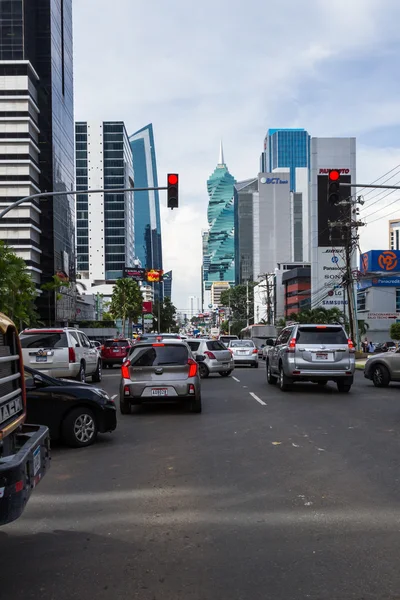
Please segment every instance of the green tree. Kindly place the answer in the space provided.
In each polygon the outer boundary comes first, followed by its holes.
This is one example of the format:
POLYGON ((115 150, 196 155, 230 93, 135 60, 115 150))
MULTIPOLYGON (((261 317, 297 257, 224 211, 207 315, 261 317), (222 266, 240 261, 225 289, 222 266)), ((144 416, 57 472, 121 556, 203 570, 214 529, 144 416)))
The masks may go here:
POLYGON ((400 339, 400 323, 392 323, 390 327, 390 338, 396 341, 399 341, 400 339))
POLYGON ((25 261, 14 253, 4 242, 0 242, 0 311, 4 313, 15 322, 21 328, 25 325, 30 325, 37 321, 37 314, 35 310, 34 301, 37 296, 36 286, 26 268, 25 261))
POLYGON ((117 280, 113 291, 109 312, 116 319, 122 319, 122 335, 125 336, 126 322, 128 320, 130 333, 132 321, 137 321, 142 313, 142 307, 143 297, 137 282, 128 278, 122 278, 117 280))
POLYGON ((328 323, 326 324, 340 323, 346 326, 346 319, 344 313, 336 307, 330 309, 326 309, 322 307, 318 307, 313 309, 306 309, 297 313, 293 313, 288 316, 288 321, 294 321, 303 324, 311 323, 319 324, 328 323))
POLYGON ((51 326, 51 297, 54 296, 56 309, 55 312, 55 322, 57 319, 57 305, 58 301, 62 299, 62 295, 60 292, 60 288, 70 288, 70 282, 61 278, 57 275, 53 275, 52 280, 46 283, 41 285, 41 290, 46 291, 48 298, 48 314, 49 326, 51 326))
POLYGON ((254 287, 258 284, 255 282, 249 282, 248 289, 248 305, 247 302, 247 286, 243 284, 237 285, 222 292, 220 301, 223 307, 230 307, 232 315, 231 328, 231 333, 234 335, 239 335, 241 330, 246 327, 247 317, 248 315, 250 324, 254 323, 253 307, 254 305, 254 287))
POLYGON ((163 302, 160 307, 160 328, 158 322, 158 317, 159 305, 158 301, 155 301, 153 307, 154 329, 160 332, 166 333, 171 329, 176 329, 176 308, 169 297, 165 297, 163 302))
POLYGON ((366 335, 368 331, 369 327, 368 323, 364 320, 358 320, 358 325, 359 335, 360 337, 366 335))

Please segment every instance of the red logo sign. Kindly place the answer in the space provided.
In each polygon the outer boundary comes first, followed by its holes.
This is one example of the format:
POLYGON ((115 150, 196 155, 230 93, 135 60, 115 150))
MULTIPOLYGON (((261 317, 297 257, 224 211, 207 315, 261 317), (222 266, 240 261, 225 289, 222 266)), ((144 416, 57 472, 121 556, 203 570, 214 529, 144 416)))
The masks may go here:
POLYGON ((153 303, 150 301, 144 301, 142 305, 142 312, 145 314, 152 314, 153 307, 153 303))
MULTIPOLYGON (((334 169, 337 171, 341 174, 345 175, 350 173, 350 169, 346 168, 342 169, 334 169)), ((320 168, 319 170, 319 174, 329 174, 329 172, 333 169, 325 168, 320 168)))
POLYGON ((396 267, 398 263, 397 257, 395 253, 391 251, 384 251, 379 255, 378 260, 378 264, 382 270, 383 271, 390 271, 396 268, 396 267))
POLYGON ((148 271, 147 272, 147 281, 150 282, 158 282, 162 280, 163 274, 163 270, 157 270, 153 269, 148 271))

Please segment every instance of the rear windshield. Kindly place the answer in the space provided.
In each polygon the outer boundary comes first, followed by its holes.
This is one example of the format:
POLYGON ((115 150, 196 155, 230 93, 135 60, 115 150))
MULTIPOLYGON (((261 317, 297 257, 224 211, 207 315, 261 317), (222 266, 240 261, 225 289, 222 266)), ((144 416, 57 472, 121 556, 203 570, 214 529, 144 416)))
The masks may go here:
POLYGON ((188 344, 192 351, 197 351, 200 345, 200 342, 196 341, 187 341, 186 343, 188 344))
POLYGON ((186 346, 182 344, 178 345, 169 344, 164 346, 143 346, 134 348, 129 357, 130 362, 132 366, 142 367, 155 366, 182 365, 186 365, 188 360, 188 350, 186 346))
POLYGON ((124 347, 129 346, 129 342, 126 340, 120 340, 116 341, 112 340, 107 340, 104 345, 106 346, 104 347, 124 347))
POLYGON ((341 327, 327 327, 323 329, 315 327, 300 327, 297 334, 297 342, 312 344, 343 344, 347 345, 347 339, 346 335, 341 327))
POLYGON ((68 344, 67 337, 65 333, 57 333, 49 332, 45 333, 41 332, 34 332, 30 333, 25 333, 20 335, 20 337, 22 348, 45 348, 49 349, 58 348, 67 348, 68 344))
POLYGON ((227 343, 231 341, 231 340, 235 340, 239 339, 235 336, 220 336, 220 341, 224 342, 222 343, 227 343))
POLYGON ((246 341, 236 340, 230 342, 230 347, 243 347, 252 348, 254 347, 254 343, 251 341, 246 341))
POLYGON ((220 341, 209 341, 206 343, 208 350, 214 351, 223 350, 227 350, 226 346, 220 341))

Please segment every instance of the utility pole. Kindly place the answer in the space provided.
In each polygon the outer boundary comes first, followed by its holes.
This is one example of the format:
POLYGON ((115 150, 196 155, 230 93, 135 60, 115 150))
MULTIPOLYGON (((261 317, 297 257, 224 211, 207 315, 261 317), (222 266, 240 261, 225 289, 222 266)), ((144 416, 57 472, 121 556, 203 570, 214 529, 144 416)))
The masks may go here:
POLYGON ((249 326, 249 282, 250 281, 246 280, 246 323, 247 329, 249 326))

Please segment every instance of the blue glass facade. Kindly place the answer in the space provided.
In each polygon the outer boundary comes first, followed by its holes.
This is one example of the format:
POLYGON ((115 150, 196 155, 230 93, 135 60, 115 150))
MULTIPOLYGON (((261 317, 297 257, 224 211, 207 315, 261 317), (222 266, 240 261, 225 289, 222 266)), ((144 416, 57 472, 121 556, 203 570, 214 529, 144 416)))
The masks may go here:
POLYGON ((172 298, 172 271, 167 271, 169 272, 164 273, 163 279, 164 295, 165 299, 167 297, 172 298))
MULTIPOLYGON (((134 193, 135 227, 135 247, 136 255, 141 262, 143 268, 163 269, 159 196, 158 191, 144 191, 134 193)), ((135 187, 158 187, 157 167, 153 128, 151 123, 129 137, 133 157, 134 179, 135 187)))
POLYGON ((271 172, 275 169, 284 168, 290 168, 290 191, 296 191, 295 172, 295 167, 305 167, 310 168, 310 135, 303 129, 269 129, 264 142, 264 151, 261 156, 260 168, 262 172, 271 172))

